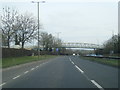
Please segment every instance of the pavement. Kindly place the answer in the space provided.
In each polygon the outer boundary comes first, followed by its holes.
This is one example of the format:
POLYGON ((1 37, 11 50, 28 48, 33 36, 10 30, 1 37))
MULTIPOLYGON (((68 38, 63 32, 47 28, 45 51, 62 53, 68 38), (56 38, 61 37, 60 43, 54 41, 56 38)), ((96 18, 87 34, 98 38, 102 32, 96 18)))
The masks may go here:
POLYGON ((6 69, 3 69, 2 76, 3 74, 3 81, 0 87, 5 88, 97 88, 101 90, 103 90, 106 88, 118 88, 118 70, 120 69, 113 67, 86 60, 81 59, 81 57, 77 56, 62 56, 53 59, 41 61, 39 62, 34 62, 6 69))

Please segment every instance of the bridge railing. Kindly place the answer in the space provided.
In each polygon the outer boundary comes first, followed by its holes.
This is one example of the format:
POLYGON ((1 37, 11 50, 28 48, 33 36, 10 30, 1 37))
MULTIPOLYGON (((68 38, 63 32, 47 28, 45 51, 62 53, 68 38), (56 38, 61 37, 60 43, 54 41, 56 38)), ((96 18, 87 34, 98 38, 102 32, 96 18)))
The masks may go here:
POLYGON ((69 48, 103 48, 103 46, 101 45, 96 44, 84 43, 62 43, 62 47, 69 48))

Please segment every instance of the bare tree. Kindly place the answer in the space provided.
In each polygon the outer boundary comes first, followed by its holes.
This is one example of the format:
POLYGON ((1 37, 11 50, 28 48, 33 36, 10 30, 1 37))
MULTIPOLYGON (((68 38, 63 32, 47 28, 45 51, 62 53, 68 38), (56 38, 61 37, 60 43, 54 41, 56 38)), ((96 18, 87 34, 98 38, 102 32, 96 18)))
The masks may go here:
POLYGON ((120 34, 118 34, 118 52, 120 55, 120 34))
POLYGON ((52 48, 53 42, 53 36, 52 35, 47 33, 48 32, 41 32, 41 33, 40 37, 41 36, 40 40, 40 44, 43 46, 46 51, 48 51, 49 48, 52 48))
POLYGON ((114 53, 115 54, 119 52, 118 48, 119 46, 119 42, 118 35, 114 35, 113 37, 108 40, 104 43, 104 52, 105 54, 114 53))
POLYGON ((52 51, 52 48, 59 48, 61 45, 62 41, 59 39, 52 36, 52 34, 48 34, 47 32, 41 32, 41 33, 40 37, 41 36, 40 40, 40 44, 43 46, 46 51, 49 51, 47 50, 52 51))
POLYGON ((25 15, 20 15, 18 21, 20 22, 18 24, 19 28, 17 32, 18 36, 19 37, 17 37, 20 42, 21 42, 22 46, 23 49, 26 41, 27 42, 28 42, 32 40, 35 35, 36 29, 37 31, 37 26, 35 18, 31 15, 29 14, 23 14, 25 15))
POLYGON ((58 38, 55 38, 54 36, 54 43, 53 47, 57 48, 62 46, 62 40, 58 38))
POLYGON ((13 10, 8 7, 4 8, 3 7, 3 12, 1 17, 2 23, 0 30, 1 29, 2 30, 3 44, 4 45, 8 46, 9 49, 10 47, 10 43, 12 39, 14 33, 13 28, 13 27, 15 23, 15 19, 18 14, 16 10, 13 10))

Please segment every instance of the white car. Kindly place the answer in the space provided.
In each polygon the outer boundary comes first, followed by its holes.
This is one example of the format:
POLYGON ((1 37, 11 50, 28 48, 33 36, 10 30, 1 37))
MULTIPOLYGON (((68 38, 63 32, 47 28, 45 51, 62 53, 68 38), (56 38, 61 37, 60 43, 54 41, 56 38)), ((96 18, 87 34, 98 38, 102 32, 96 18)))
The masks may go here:
POLYGON ((75 56, 75 53, 73 53, 73 56, 75 56))

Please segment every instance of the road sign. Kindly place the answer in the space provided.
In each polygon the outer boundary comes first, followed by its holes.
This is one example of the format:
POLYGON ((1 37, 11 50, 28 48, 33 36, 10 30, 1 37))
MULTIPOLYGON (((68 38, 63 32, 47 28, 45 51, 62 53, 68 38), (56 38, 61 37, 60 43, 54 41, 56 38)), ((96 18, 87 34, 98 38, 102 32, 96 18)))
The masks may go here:
POLYGON ((59 48, 56 48, 57 53, 59 50, 59 48))

